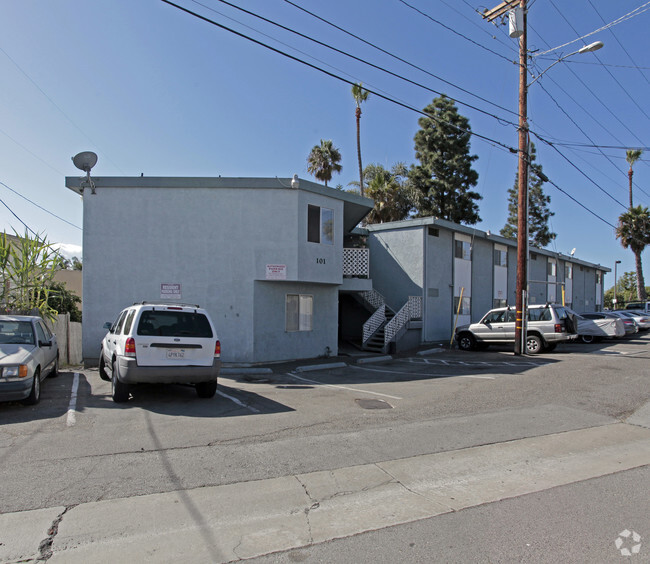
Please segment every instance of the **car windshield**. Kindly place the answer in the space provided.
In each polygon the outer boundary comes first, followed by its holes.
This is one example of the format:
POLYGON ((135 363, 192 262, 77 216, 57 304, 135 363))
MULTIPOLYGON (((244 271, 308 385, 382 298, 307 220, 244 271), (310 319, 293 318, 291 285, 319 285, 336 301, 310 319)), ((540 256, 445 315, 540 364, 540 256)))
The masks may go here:
POLYGON ((33 345, 35 342, 34 335, 31 322, 27 321, 0 321, 0 344, 28 344, 33 345))
POLYGON ((142 311, 136 334, 144 336, 168 336, 179 337, 212 338, 213 334, 210 324, 206 316, 200 313, 176 311, 151 311, 142 311))

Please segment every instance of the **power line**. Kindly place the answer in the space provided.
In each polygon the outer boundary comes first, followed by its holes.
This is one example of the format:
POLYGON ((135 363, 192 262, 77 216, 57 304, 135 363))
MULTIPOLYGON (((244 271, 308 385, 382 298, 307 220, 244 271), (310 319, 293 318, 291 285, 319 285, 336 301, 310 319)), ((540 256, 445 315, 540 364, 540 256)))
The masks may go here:
MULTIPOLYGON (((199 19, 222 29, 292 60, 302 64, 347 84, 352 86, 356 83, 342 77, 297 57, 262 42, 217 22, 199 14, 168 0, 160 0, 163 2, 199 19)), ((452 127, 457 130, 476 137, 494 145, 502 148, 512 153, 517 153, 516 149, 496 140, 470 130, 466 130, 441 119, 400 101, 370 89, 366 89, 371 94, 399 106, 452 127)))
MULTIPOLYGON (((220 2, 284 30, 359 62, 416 86, 438 95, 445 95, 443 93, 391 71, 385 68, 375 64, 337 48, 264 17, 260 15, 235 5, 225 0, 217 0, 220 2)), ((395 57, 399 60, 408 64, 461 91, 511 114, 518 115, 514 111, 499 105, 468 90, 416 66, 402 59, 395 57)), ((454 98, 457 103, 470 108, 511 125, 518 126, 514 122, 510 122, 491 113, 454 98)), ((215 13, 220 13, 212 8, 196 0, 191 1, 215 13)), ((389 52, 381 50, 385 53, 389 52)))
MULTIPOLYGON (((512 62, 512 60, 497 52, 477 42, 463 34, 460 33, 426 13, 413 6, 404 0, 397 0, 424 17, 432 21, 447 30, 477 46, 509 62, 512 62)), ((289 0, 284 1, 291 3, 289 0)))
MULTIPOLYGON (((630 94, 627 90, 620 82, 612 73, 608 68, 603 66, 604 69, 633 103, 646 118, 650 119, 650 117, 645 111, 638 103, 630 94)), ((576 29, 566 17, 558 8, 553 0, 549 0, 551 4, 562 17, 572 30, 578 35, 580 35, 576 29)), ((598 55, 594 53, 594 56, 600 63, 601 61, 598 55)))
POLYGON ((26 197, 10 187, 6 184, 0 180, 0 185, 4 186, 4 187, 33 205, 52 216, 77 229, 82 230, 82 228, 61 217, 57 215, 26 197))

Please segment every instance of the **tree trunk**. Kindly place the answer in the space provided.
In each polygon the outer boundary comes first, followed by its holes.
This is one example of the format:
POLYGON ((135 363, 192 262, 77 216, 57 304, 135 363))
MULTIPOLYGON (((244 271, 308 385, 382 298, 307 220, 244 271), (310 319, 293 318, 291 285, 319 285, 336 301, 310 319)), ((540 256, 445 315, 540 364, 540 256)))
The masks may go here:
POLYGON ((360 180, 360 193, 362 197, 364 195, 363 176, 362 160, 361 156, 360 141, 360 124, 361 110, 360 106, 357 106, 356 111, 357 138, 358 160, 360 180))
POLYGON ((642 267, 641 252, 634 252, 635 256, 635 260, 637 279, 637 299, 641 301, 646 301, 647 297, 645 289, 645 284, 642 267))
POLYGON ((633 170, 631 166, 628 172, 629 182, 629 194, 630 210, 633 206, 633 170))

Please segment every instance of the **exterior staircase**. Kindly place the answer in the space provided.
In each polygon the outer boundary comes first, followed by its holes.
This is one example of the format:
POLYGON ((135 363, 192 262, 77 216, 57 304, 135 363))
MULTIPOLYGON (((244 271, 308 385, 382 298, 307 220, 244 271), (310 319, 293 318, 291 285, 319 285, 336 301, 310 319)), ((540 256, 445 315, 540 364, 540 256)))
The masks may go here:
POLYGON ((363 331, 362 348, 372 352, 387 353, 391 342, 396 342, 405 332, 409 322, 414 319, 421 319, 421 297, 410 297, 408 302, 397 313, 387 305, 382 295, 375 290, 360 293, 359 299, 368 310, 374 312, 364 324, 363 331))

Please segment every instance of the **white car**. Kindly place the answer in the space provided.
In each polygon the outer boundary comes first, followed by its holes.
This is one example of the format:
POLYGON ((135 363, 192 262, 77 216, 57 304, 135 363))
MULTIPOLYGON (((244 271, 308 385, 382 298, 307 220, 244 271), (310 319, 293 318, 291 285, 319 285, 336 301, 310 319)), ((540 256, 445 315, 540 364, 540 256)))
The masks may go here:
POLYGON ((20 401, 27 405, 37 404, 40 399, 41 389, 41 381, 48 376, 54 377, 58 376, 59 353, 56 337, 45 324, 42 318, 35 316, 11 315, 1 315, 0 320, 0 401, 20 401))
POLYGON ((115 322, 104 324, 109 330, 102 342, 99 363, 100 378, 112 381, 112 397, 115 402, 124 402, 129 399, 129 385, 143 383, 194 384, 198 397, 209 398, 215 396, 221 364, 221 346, 217 333, 208 313, 197 305, 141 302, 129 307, 120 312, 115 322))

